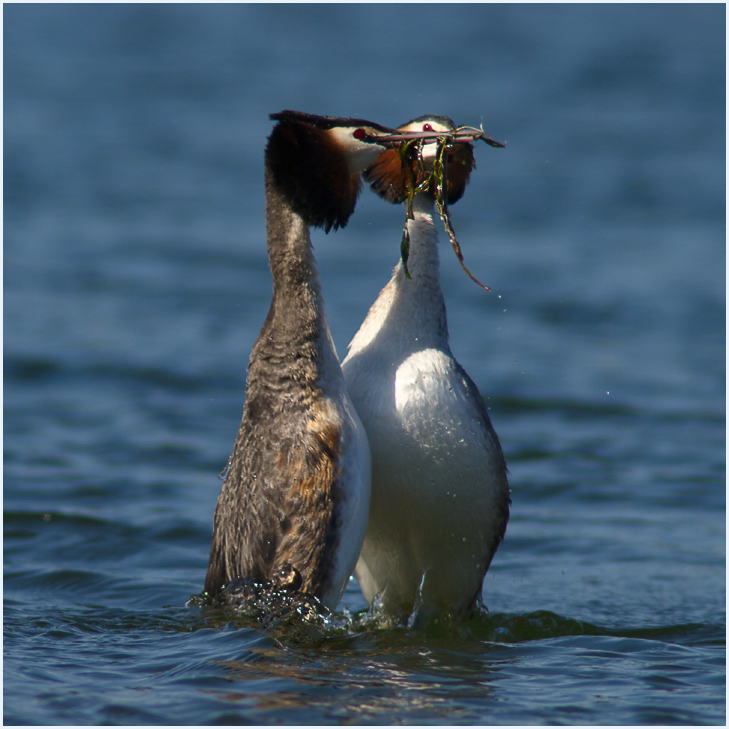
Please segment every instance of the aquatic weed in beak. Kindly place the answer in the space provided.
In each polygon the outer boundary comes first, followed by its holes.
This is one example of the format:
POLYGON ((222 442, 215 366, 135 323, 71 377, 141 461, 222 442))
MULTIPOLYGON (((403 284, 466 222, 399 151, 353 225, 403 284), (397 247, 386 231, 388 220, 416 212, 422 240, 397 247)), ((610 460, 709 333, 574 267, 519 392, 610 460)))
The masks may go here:
POLYGON ((505 144, 493 140, 480 129, 469 127, 460 127, 450 133, 445 133, 437 138, 437 150, 431 171, 421 183, 416 186, 414 173, 411 165, 407 163, 410 154, 414 149, 422 172, 425 172, 422 154, 422 148, 426 138, 409 141, 398 148, 402 163, 407 175, 407 210, 401 245, 401 258, 406 278, 411 279, 407 266, 410 242, 407 221, 414 219, 412 205, 415 195, 429 189, 433 184, 435 191, 435 200, 438 211, 453 249, 464 271, 474 282, 487 291, 492 290, 482 283, 473 275, 465 264, 463 254, 452 224, 447 199, 448 158, 446 154, 447 148, 453 144, 466 143, 480 139, 492 147, 503 148, 505 144))

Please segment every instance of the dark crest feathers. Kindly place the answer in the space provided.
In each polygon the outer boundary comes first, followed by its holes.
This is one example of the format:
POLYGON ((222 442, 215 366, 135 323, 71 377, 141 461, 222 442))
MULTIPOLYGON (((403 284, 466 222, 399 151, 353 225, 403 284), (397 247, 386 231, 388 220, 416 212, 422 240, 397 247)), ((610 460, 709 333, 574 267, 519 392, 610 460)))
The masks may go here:
POLYGON ((354 210, 361 185, 359 176, 350 174, 346 158, 326 129, 307 122, 283 118, 273 129, 266 148, 266 157, 274 182, 290 201, 293 208, 310 226, 321 227, 327 232, 345 226, 354 210))

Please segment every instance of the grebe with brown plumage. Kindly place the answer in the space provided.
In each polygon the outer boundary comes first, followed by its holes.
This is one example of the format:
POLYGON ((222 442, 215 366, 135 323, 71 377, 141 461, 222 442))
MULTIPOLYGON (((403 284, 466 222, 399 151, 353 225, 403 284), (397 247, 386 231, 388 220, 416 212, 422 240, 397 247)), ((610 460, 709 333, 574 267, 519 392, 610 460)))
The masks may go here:
POLYGON ((385 149, 403 138, 391 129, 360 119, 322 117, 288 110, 271 116, 276 122, 265 149, 265 184, 268 258, 273 279, 273 296, 270 309, 250 356, 242 421, 216 507, 205 591, 216 598, 235 579, 276 585, 281 574, 292 576, 288 584, 321 601, 329 609, 335 608, 357 561, 367 523, 370 491, 370 456, 365 432, 348 395, 328 326, 309 233, 310 226, 332 229, 345 226, 354 209, 361 184, 359 173, 385 149), (388 137, 387 143, 379 144, 378 137, 388 137))

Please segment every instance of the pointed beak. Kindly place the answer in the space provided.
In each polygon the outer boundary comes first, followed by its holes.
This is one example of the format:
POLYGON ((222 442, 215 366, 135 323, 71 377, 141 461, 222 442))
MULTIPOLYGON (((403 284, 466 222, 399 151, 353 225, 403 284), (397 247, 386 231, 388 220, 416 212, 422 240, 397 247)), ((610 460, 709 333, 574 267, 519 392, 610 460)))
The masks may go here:
POLYGON ((462 142, 467 143, 482 140, 490 146, 498 148, 505 148, 506 144, 494 140, 481 129, 473 128, 475 127, 459 127, 453 134, 455 142, 462 142))
POLYGON ((471 143, 480 139, 491 146, 503 148, 506 144, 495 141, 482 130, 471 127, 461 127, 450 132, 422 131, 403 132, 395 130, 391 133, 368 135, 361 140, 389 146, 397 146, 412 141, 435 142, 441 139, 445 140, 447 144, 466 143, 471 143))

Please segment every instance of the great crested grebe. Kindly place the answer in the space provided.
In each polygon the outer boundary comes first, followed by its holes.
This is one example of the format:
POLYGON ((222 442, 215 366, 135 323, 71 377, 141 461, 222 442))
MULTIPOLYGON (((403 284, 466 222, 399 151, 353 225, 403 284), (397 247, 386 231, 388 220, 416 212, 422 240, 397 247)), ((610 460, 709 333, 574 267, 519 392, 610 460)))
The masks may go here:
MULTIPOLYGON (((439 283, 439 262, 434 218, 435 192, 432 186, 413 198, 413 218, 407 221, 410 243, 408 277, 400 261, 353 339, 342 366, 347 388, 366 430, 372 453, 372 487, 369 524, 355 572, 367 601, 378 598, 386 613, 399 619, 426 620, 434 615, 462 616, 474 608, 480 596, 484 576, 505 533, 510 501, 505 459, 478 388, 450 352, 445 303, 439 283)), ((392 203, 402 202, 406 196, 406 171, 396 150, 385 151, 363 175, 374 191, 392 203)), ((464 142, 447 146, 447 203, 454 203, 462 196, 474 163, 472 145, 464 142)), ((424 116, 399 128, 403 132, 454 131, 454 122, 443 116, 424 116)), ((410 173, 420 183, 436 155, 435 142, 421 147, 421 160, 412 162, 410 173)))
POLYGON ((329 609, 335 609, 359 554, 368 517, 370 490, 370 455, 365 433, 347 393, 327 322, 309 234, 309 225, 327 230, 345 226, 354 209, 361 184, 358 174, 386 148, 401 138, 393 130, 359 119, 321 117, 288 110, 270 116, 276 123, 265 149, 265 186, 268 259, 273 279, 273 300, 250 357, 242 421, 215 511, 213 536, 204 590, 216 597, 228 583, 239 578, 275 584, 278 574, 292 574, 300 590, 316 597, 329 609), (378 144, 378 137, 388 136, 389 143, 378 144))

